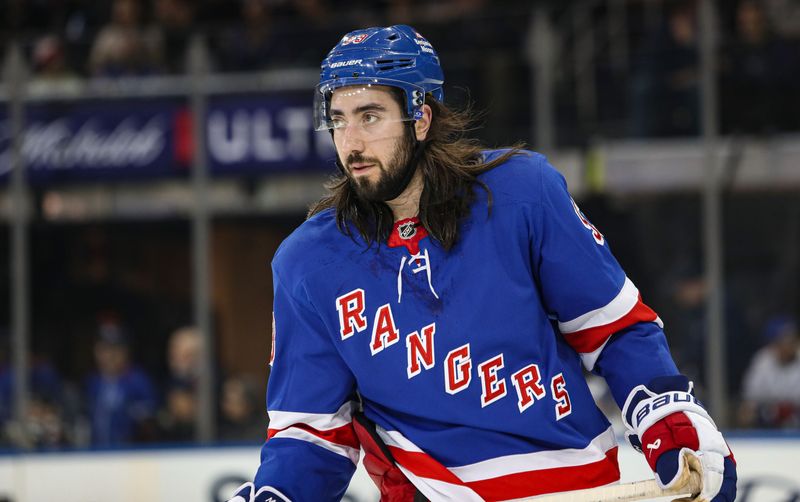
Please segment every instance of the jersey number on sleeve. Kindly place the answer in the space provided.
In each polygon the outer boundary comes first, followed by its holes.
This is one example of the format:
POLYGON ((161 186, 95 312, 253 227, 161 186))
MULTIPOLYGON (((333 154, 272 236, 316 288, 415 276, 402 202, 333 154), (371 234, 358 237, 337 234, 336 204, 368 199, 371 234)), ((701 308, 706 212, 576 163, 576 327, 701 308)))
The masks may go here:
POLYGON ((570 198, 574 210, 579 219, 585 228, 586 228, 592 232, 592 235, 595 241, 599 245, 604 245, 604 237, 594 225, 588 221, 572 198, 570 198))

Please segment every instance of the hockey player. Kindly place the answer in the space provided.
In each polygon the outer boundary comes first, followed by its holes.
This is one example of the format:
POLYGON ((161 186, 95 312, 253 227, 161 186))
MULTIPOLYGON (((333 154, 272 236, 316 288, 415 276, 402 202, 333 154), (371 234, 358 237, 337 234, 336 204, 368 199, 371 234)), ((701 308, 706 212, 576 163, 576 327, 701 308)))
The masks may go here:
POLYGON ((736 486, 735 462, 723 438, 670 357, 659 317, 646 305, 609 250, 609 244, 574 203, 560 174, 539 154, 519 149, 486 150, 462 136, 468 117, 443 105, 443 77, 436 51, 422 35, 406 25, 354 31, 344 36, 324 60, 314 106, 315 128, 331 132, 341 173, 330 185, 331 193, 313 207, 308 218, 280 247, 273 259, 274 321, 272 368, 268 387, 269 431, 254 482, 241 486, 233 502, 340 500, 364 449, 364 465, 386 501, 458 501, 507 500, 616 483, 620 478, 614 433, 589 393, 580 365, 604 377, 621 409, 633 443, 641 448, 662 487, 682 483, 690 469, 702 473, 703 489, 697 500, 734 501, 736 486))

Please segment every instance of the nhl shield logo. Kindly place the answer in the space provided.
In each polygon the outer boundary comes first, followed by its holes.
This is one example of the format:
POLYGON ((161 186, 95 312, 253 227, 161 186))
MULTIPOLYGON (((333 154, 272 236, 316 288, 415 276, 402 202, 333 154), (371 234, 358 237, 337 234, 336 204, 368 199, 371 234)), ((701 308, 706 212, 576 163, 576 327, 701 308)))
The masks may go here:
POLYGON ((415 222, 407 222, 398 226, 398 233, 401 239, 410 239, 416 235, 417 231, 417 227, 415 222))

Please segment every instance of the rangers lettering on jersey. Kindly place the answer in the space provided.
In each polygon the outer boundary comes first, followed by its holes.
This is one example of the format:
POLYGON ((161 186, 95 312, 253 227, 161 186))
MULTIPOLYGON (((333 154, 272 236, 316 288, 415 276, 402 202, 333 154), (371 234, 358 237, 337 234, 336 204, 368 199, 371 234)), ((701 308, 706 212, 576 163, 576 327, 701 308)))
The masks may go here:
POLYGON ((556 420, 560 420, 568 415, 572 412, 572 408, 568 393, 566 390, 566 384, 562 373, 557 374, 551 381, 551 390, 553 398, 556 402, 556 420))
POLYGON ((531 364, 512 374, 512 383, 516 389, 518 398, 518 406, 521 413, 533 404, 535 399, 541 399, 546 396, 546 391, 541 384, 541 379, 538 364, 531 364))
MULTIPOLYGON (((435 366, 435 341, 436 323, 431 323, 418 330, 406 335, 407 367, 407 378, 410 379, 435 366)), ((366 298, 363 288, 357 288, 336 298, 335 305, 340 322, 339 331, 343 341, 349 339, 353 334, 366 330, 370 323, 364 315, 366 298)), ((485 407, 507 396, 506 378, 499 373, 505 368, 503 352, 477 364, 477 374, 481 383, 481 408, 485 407)), ((454 395, 468 388, 472 380, 472 363, 469 343, 449 351, 445 359, 445 392, 454 395)), ((400 332, 395 322, 391 304, 387 303, 377 308, 371 320, 370 353, 373 357, 399 342, 400 332)), ((536 399, 542 399, 547 393, 542 385, 538 365, 534 363, 526 366, 510 375, 512 384, 515 388, 520 414, 528 409, 536 399)), ((571 406, 563 375, 559 373, 551 379, 551 392, 556 404, 556 416, 559 420, 571 413, 571 406)))
POLYGON ((455 394, 465 389, 469 386, 471 379, 471 371, 470 347, 468 342, 467 344, 452 350, 448 354, 446 360, 446 369, 445 367, 446 376, 445 389, 448 394, 455 394))
POLYGON ((385 304, 376 311, 375 317, 375 321, 372 334, 371 351, 373 356, 387 347, 396 343, 399 339, 399 334, 394 321, 391 308, 389 304, 385 304))
POLYGON ((340 335, 343 340, 353 335, 355 331, 361 332, 366 328, 367 324, 366 320, 363 314, 364 310, 364 289, 356 289, 336 299, 336 307, 339 314, 340 326, 340 335))
POLYGON ((434 351, 433 338, 435 334, 435 322, 426 326, 422 330, 422 338, 416 330, 406 337, 406 344, 408 352, 407 359, 408 360, 407 373, 409 379, 421 373, 423 367, 430 370, 434 365, 434 351))
POLYGON ((482 384, 481 406, 484 407, 498 400, 506 395, 506 387, 504 379, 498 379, 497 374, 498 370, 504 368, 503 355, 502 353, 478 365, 478 371, 482 384))

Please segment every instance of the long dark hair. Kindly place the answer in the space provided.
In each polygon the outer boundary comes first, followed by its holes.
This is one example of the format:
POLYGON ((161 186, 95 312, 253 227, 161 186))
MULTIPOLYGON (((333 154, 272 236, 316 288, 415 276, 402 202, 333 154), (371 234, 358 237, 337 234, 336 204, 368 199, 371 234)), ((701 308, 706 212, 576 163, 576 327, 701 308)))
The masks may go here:
MULTIPOLYGON (((482 153, 483 147, 478 140, 464 136, 476 119, 469 108, 462 111, 451 110, 428 95, 426 101, 432 108, 432 122, 417 167, 423 177, 423 188, 419 203, 419 220, 431 237, 435 239, 447 250, 451 249, 458 240, 458 222, 469 213, 471 203, 475 200, 475 185, 479 186, 488 193, 487 215, 491 213, 492 193, 485 183, 478 179, 479 175, 505 162, 512 156, 520 153, 523 145, 518 143, 488 162, 484 159, 482 153)), ((335 208, 337 227, 346 235, 353 237, 349 222, 353 226, 368 245, 386 240, 392 230, 394 221, 391 209, 383 202, 371 202, 359 198, 346 175, 340 174, 333 177, 326 185, 329 193, 310 207, 308 217, 330 208, 335 208)))

